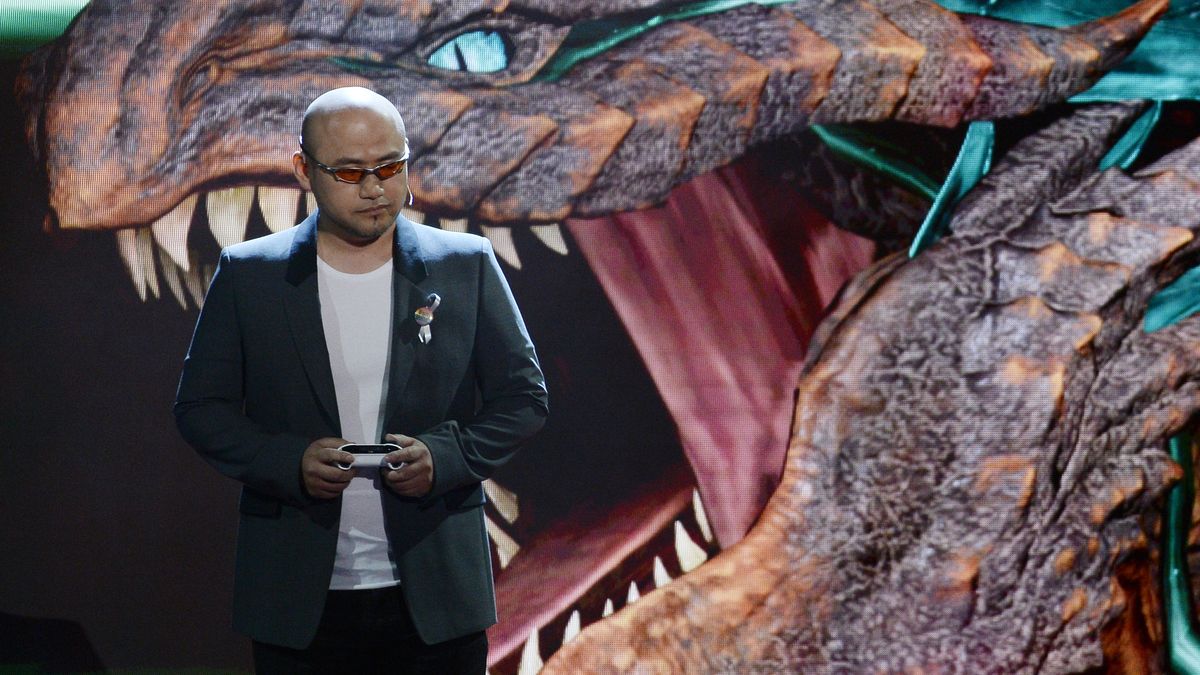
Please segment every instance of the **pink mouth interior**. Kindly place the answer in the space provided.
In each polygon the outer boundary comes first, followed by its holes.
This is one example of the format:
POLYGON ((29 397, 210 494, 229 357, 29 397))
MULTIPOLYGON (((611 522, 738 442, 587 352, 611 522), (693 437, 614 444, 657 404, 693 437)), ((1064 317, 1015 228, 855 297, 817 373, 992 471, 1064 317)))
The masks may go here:
MULTIPOLYGON (((794 406, 794 391, 810 337, 841 285, 873 260, 874 243, 836 228, 806 204, 799 194, 752 156, 733 166, 709 173, 675 189, 662 207, 592 219, 569 220, 566 225, 628 332, 674 421, 693 475, 674 471, 645 486, 633 498, 604 510, 582 510, 536 536, 499 576, 497 591, 501 622, 489 632, 493 662, 511 660, 531 633, 576 605, 595 583, 628 555, 660 534, 689 503, 694 479, 718 542, 725 548, 739 540, 751 526, 776 485, 783 463, 794 406)), ((585 625, 600 617, 584 617, 585 625)))
POLYGON ((631 336, 675 422, 716 536, 724 548, 739 540, 751 526, 775 486, 782 467, 793 410, 794 391, 809 339, 840 286, 872 260, 874 244, 838 229, 806 205, 793 190, 775 183, 766 184, 753 159, 742 164, 706 174, 676 189, 664 207, 588 220, 568 221, 571 232, 631 336))

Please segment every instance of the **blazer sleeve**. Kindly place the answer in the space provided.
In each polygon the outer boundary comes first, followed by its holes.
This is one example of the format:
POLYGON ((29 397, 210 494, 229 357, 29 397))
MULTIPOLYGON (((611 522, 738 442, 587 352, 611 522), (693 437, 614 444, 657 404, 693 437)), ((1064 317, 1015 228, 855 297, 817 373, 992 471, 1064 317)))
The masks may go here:
POLYGON ((483 238, 479 259, 479 301, 476 331, 473 345, 481 406, 476 415, 465 424, 452 419, 415 436, 429 447, 434 463, 434 485, 426 499, 433 499, 453 489, 485 480, 510 458, 520 444, 541 429, 548 413, 548 397, 545 382, 531 339, 489 241, 483 238))
POLYGON ((242 333, 238 308, 236 275, 238 263, 223 252, 202 308, 185 361, 173 411, 180 434, 207 461, 222 473, 257 491, 297 506, 314 502, 303 489, 300 470, 301 460, 310 440, 295 434, 267 432, 244 415, 244 399, 242 333))

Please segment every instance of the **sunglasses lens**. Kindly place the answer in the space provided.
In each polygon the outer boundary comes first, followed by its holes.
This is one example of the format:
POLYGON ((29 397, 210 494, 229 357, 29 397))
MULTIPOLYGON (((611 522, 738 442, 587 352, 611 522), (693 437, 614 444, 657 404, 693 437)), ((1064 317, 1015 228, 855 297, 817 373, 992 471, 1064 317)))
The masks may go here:
POLYGON ((405 160, 401 160, 378 167, 375 172, 378 177, 382 180, 390 178, 400 172, 403 168, 405 164, 405 160))
POLYGON ((350 168, 340 168, 332 173, 340 181, 351 183, 359 183, 365 176, 368 172, 364 169, 350 168))

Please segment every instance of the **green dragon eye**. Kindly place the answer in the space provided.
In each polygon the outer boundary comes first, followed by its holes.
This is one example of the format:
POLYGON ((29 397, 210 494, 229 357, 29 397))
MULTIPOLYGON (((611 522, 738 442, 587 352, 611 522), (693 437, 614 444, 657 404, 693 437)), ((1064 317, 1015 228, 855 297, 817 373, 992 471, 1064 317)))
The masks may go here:
POLYGON ((500 72, 509 66, 509 47, 501 34, 493 31, 472 31, 457 36, 437 49, 428 59, 428 64, 441 69, 480 73, 500 72))

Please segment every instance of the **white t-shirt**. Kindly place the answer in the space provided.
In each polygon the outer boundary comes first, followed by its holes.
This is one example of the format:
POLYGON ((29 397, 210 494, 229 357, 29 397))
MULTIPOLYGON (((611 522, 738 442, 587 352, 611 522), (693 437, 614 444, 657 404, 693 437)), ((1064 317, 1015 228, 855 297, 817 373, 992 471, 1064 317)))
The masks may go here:
MULTIPOLYGON (((383 432, 392 324, 392 260, 366 274, 349 274, 334 269, 318 257, 318 285, 323 327, 329 354, 343 438, 355 443, 379 443, 383 432)), ((399 580, 385 531, 379 470, 360 468, 344 492, 337 548, 330 588, 338 590, 379 588, 398 584, 399 580)))

